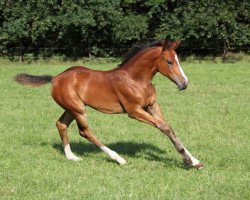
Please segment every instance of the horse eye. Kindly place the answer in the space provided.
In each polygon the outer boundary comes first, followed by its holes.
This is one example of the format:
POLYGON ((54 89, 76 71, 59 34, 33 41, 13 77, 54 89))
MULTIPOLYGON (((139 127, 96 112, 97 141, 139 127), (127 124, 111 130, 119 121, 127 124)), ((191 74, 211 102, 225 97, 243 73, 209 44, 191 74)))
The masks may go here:
POLYGON ((172 65, 172 61, 171 60, 167 60, 167 64, 170 65, 172 65))

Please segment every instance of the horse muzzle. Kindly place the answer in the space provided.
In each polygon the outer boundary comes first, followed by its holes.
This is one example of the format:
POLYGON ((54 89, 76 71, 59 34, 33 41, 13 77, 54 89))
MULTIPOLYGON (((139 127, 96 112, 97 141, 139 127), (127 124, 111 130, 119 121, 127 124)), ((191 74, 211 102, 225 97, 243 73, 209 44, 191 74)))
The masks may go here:
POLYGON ((188 86, 188 82, 184 81, 186 82, 180 83, 182 84, 177 84, 179 89, 179 91, 185 90, 188 86))
POLYGON ((178 87, 179 91, 185 90, 188 86, 189 81, 188 80, 187 78, 183 77, 173 76, 171 76, 169 77, 171 81, 175 83, 178 87))

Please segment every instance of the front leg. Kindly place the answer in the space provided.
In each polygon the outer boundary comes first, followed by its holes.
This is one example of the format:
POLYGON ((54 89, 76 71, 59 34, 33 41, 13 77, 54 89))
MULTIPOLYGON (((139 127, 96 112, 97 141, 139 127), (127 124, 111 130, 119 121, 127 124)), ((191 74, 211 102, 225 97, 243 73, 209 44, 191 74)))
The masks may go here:
POLYGON ((202 169, 204 165, 200 163, 197 159, 193 157, 189 151, 185 148, 176 136, 176 135, 173 130, 167 123, 164 118, 159 106, 157 103, 152 104, 154 105, 148 107, 147 111, 143 110, 142 108, 138 107, 129 113, 130 116, 136 119, 144 122, 156 127, 157 128, 170 138, 170 139, 175 146, 177 150, 183 157, 185 163, 193 166, 197 168, 198 169, 202 169))

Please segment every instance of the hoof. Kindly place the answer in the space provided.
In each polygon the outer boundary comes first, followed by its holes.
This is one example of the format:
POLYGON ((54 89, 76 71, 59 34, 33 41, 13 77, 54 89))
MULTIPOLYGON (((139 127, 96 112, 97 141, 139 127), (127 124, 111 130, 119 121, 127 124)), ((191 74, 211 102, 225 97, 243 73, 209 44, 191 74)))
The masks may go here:
POLYGON ((66 158, 69 160, 74 161, 79 161, 83 159, 78 157, 74 155, 66 158))
POLYGON ((126 162, 128 161, 124 160, 118 163, 121 165, 124 165, 128 163, 126 162))
POLYGON ((183 162, 187 165, 191 167, 195 167, 198 171, 199 170, 204 168, 204 165, 197 160, 198 162, 198 164, 193 163, 191 159, 188 160, 184 159, 183 158, 183 162))
POLYGON ((200 170, 204 168, 204 165, 201 163, 200 163, 196 165, 195 166, 197 170, 200 170))
POLYGON ((119 156, 114 159, 114 160, 120 164, 120 165, 124 165, 128 162, 127 161, 118 155, 119 156))

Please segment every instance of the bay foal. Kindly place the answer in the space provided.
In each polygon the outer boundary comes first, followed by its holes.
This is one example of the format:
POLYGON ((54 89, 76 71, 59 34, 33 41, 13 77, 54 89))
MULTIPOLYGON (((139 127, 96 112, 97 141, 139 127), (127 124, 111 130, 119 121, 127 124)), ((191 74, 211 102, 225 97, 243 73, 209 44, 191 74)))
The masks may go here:
POLYGON ((80 160, 80 158, 74 155, 71 150, 67 134, 67 129, 71 122, 75 119, 78 126, 80 135, 100 148, 114 160, 121 164, 126 164, 126 160, 100 142, 93 134, 88 124, 85 107, 88 106, 105 113, 127 113, 129 117, 133 118, 156 127, 168 137, 175 146, 177 150, 183 157, 184 162, 199 169, 203 169, 203 165, 195 158, 191 154, 183 145, 177 137, 173 130, 165 120, 156 99, 156 93, 155 88, 151 82, 156 73, 158 72, 167 77, 177 85, 180 91, 186 89, 188 85, 188 80, 181 67, 175 50, 179 45, 181 41, 172 42, 166 39, 152 44, 148 46, 135 51, 126 58, 118 68, 106 71, 92 70, 85 67, 76 66, 70 68, 56 76, 34 76, 26 74, 20 74, 15 77, 16 81, 21 84, 33 86, 40 86, 51 81, 52 85, 51 94, 54 99, 65 111, 56 123, 64 148, 65 155, 70 160, 80 160))

